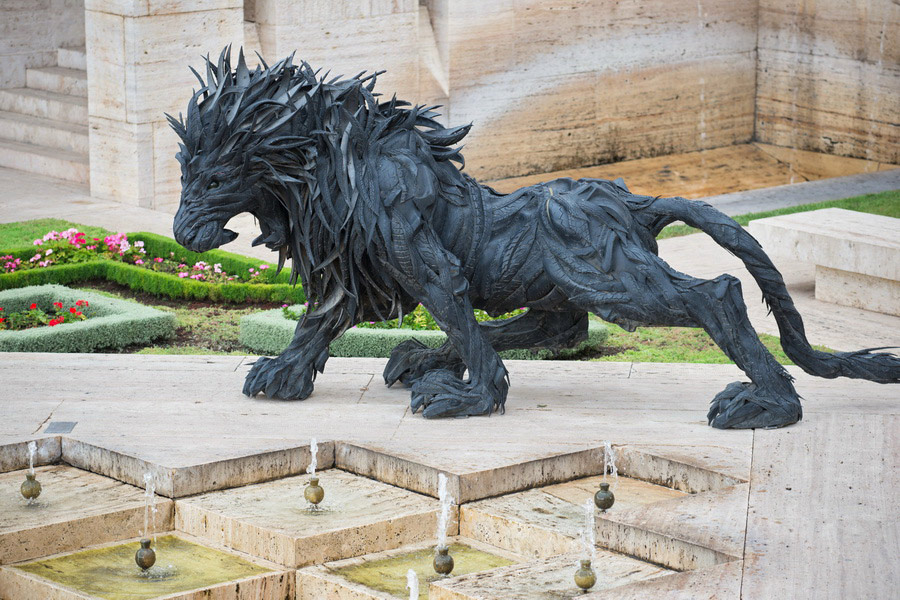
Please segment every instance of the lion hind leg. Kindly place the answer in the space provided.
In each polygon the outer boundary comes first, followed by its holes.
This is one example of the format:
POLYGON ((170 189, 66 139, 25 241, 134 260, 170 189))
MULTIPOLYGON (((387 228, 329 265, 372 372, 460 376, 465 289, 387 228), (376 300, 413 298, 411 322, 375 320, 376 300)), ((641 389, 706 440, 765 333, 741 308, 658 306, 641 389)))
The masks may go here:
MULTIPOLYGON (((711 426, 719 428, 765 428, 785 426, 797 422, 802 416, 799 397, 791 382, 792 378, 761 343, 749 320, 741 292, 740 280, 730 275, 724 275, 711 280, 693 278, 676 271, 656 256, 648 252, 638 254, 639 260, 620 261, 612 275, 621 285, 621 293, 614 295, 603 292, 595 294, 586 291, 585 269, 579 270, 579 280, 570 288, 572 303, 632 330, 634 326, 677 326, 702 327, 716 343, 750 378, 750 383, 736 382, 717 395, 713 401, 707 417, 711 426)), ((598 287, 609 287, 609 274, 598 272, 598 287)), ((559 281, 558 285, 565 288, 566 281, 559 281)))

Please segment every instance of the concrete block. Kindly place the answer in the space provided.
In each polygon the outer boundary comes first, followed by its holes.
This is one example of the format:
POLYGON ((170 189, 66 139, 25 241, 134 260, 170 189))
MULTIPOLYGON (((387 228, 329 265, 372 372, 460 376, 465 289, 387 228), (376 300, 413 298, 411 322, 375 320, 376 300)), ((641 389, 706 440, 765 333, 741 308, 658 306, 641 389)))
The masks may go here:
MULTIPOLYGON (((79 549, 91 545, 138 535, 143 528, 146 499, 142 490, 111 479, 63 465, 40 467, 36 469, 37 480, 42 484, 42 492, 34 505, 28 505, 18 492, 26 471, 16 471, 0 474, 0 564, 7 564, 79 549)), ((174 502, 164 498, 156 498, 153 505, 156 510, 153 522, 160 532, 173 528, 174 502)))
MULTIPOLYGON (((584 525, 584 505, 599 488, 602 477, 594 477, 489 499, 463 505, 460 510, 460 535, 530 557, 542 558, 579 551, 583 545, 580 538, 584 525)), ((639 510, 644 505, 684 497, 683 493, 630 478, 620 477, 615 485, 616 503, 611 511, 631 509, 639 510)))
POLYGON ((817 265, 816 269, 815 290, 816 299, 837 304, 883 313, 900 317, 900 281, 887 279, 840 270, 817 265))
POLYGON ((424 463, 394 451, 389 452, 375 446, 339 442, 336 448, 335 463, 339 468, 437 498, 438 474, 444 472, 448 478, 448 491, 459 504, 543 485, 564 481, 597 473, 602 470, 602 455, 594 449, 559 454, 506 466, 455 473, 424 463))
POLYGON ((760 242, 765 250, 776 256, 782 256, 834 269, 900 282, 900 219, 835 208, 819 210, 754 220, 748 225, 748 229, 760 242))
MULTIPOLYGON (((150 473, 155 481, 157 493, 167 497, 178 498, 220 489, 255 483, 304 472, 310 461, 310 451, 308 446, 287 445, 282 449, 235 456, 218 460, 204 460, 185 451, 181 460, 172 457, 163 464, 70 438, 65 438, 62 443, 63 460, 72 465, 142 487, 145 473, 150 473)), ((319 466, 324 469, 333 466, 334 449, 331 442, 320 441, 317 454, 319 466)))
POLYGON ((435 581, 430 584, 428 597, 432 600, 534 600, 559 599, 586 600, 606 598, 606 593, 620 586, 656 579, 674 573, 667 569, 615 553, 598 550, 593 557, 592 565, 598 581, 590 591, 584 593, 575 586, 573 578, 583 554, 573 553, 500 568, 488 572, 435 581))
MULTIPOLYGON (((23 441, 8 443, 0 445, 0 473, 17 470, 25 469, 29 466, 28 457, 28 439, 23 441)), ((61 456, 61 442, 59 436, 40 437, 34 440, 37 446, 34 461, 35 466, 49 465, 59 461, 61 456)))
MULTIPOLYGON (((435 500, 375 481, 331 468, 318 474, 326 497, 318 511, 310 511, 303 494, 310 476, 304 475, 182 499, 177 504, 176 528, 214 543, 295 568, 397 548, 404 545, 434 539, 436 530, 438 506, 435 500)), ((450 535, 456 534, 455 517, 450 524, 450 535)))

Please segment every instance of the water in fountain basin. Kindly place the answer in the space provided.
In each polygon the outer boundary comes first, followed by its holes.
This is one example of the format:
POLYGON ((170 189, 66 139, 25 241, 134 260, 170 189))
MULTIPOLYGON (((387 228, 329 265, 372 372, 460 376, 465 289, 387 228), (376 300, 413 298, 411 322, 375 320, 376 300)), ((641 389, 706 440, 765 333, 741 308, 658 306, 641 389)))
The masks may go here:
POLYGON ((416 573, 413 569, 409 569, 406 576, 407 578, 407 588, 409 591, 409 600, 418 600, 419 596, 419 584, 418 577, 416 573))
POLYGON ((441 472, 438 476, 438 493, 440 508, 437 531, 438 548, 447 546, 447 527, 449 522, 451 506, 454 499, 449 493, 447 487, 447 476, 441 472))
POLYGON ((608 477, 611 474, 613 478, 613 482, 612 486, 613 490, 617 489, 618 479, 618 475, 616 463, 616 455, 614 449, 609 441, 604 441, 604 458, 603 481, 607 483, 608 477))

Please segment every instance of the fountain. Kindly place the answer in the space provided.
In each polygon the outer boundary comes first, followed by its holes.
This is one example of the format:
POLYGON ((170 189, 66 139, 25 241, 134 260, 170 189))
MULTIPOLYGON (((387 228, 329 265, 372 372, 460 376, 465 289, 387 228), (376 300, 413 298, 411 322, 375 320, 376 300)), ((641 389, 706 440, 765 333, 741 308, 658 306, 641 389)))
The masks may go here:
POLYGON ((453 500, 447 489, 447 476, 441 472, 438 476, 438 492, 440 507, 437 529, 437 544, 433 564, 434 570, 439 574, 443 576, 449 575, 452 571, 454 567, 454 562, 453 558, 449 553, 449 548, 447 545, 447 536, 446 532, 449 521, 451 507, 453 500))
POLYGON ((29 505, 33 505, 35 501, 41 493, 42 489, 41 483, 37 481, 34 466, 34 461, 37 445, 35 441, 29 441, 27 446, 29 458, 29 470, 26 476, 26 480, 21 484, 20 491, 23 497, 27 500, 29 505))
POLYGON ((309 510, 314 511, 319 510, 319 505, 324 498, 324 490, 319 484, 319 478, 315 476, 317 464, 317 457, 318 447, 316 438, 311 438, 310 445, 310 451, 311 455, 310 462, 306 472, 311 476, 308 484, 304 491, 304 496, 310 505, 309 510))
POLYGON ((584 511, 585 521, 582 536, 583 549, 585 558, 581 559, 579 568, 574 575, 574 579, 577 586, 585 592, 593 587, 596 583, 596 574, 591 565, 594 556, 595 548, 595 535, 594 510, 591 501, 589 500, 584 503, 584 511))

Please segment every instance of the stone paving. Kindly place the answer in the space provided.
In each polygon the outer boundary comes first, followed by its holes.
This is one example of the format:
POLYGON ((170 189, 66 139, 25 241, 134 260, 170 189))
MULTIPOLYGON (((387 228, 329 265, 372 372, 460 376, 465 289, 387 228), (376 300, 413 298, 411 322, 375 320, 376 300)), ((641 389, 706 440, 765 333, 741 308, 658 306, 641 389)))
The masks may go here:
MULTIPOLYGON (((670 490, 653 511, 626 501, 598 523, 599 556, 612 549, 683 573, 661 573, 582 597, 589 598, 889 598, 900 584, 900 565, 893 558, 900 549, 900 510, 896 501, 900 474, 900 389, 859 381, 814 379, 790 367, 804 401, 804 421, 775 431, 717 431, 705 425, 707 402, 730 381, 742 378, 735 366, 509 361, 511 388, 506 415, 434 422, 409 413, 407 390, 385 387, 380 378, 383 359, 332 359, 309 400, 288 403, 241 396, 241 383, 254 358, 68 354, 6 354, 0 360, 0 469, 4 495, 21 479, 27 439, 41 439, 37 463, 72 465, 41 467, 57 482, 72 468, 93 472, 101 489, 133 489, 150 470, 162 483, 165 522, 177 529, 180 501, 230 511, 226 495, 207 502, 194 494, 239 494, 220 490, 302 474, 309 462, 308 439, 319 438, 319 466, 368 477, 422 496, 437 496, 437 474, 445 473, 461 511, 452 533, 499 547, 513 542, 518 530, 536 548, 542 520, 525 519, 495 503, 522 494, 533 499, 516 505, 571 513, 601 470, 603 442, 614 444, 622 473, 643 483, 623 485, 622 492, 653 484, 670 490), (511 524, 502 536, 487 539, 484 524, 500 518, 511 524), (61 420, 76 424, 62 437, 43 433, 61 420)), ((169 232, 171 215, 95 201, 77 187, 0 169, 0 213, 5 221, 54 216, 118 229, 169 232)), ((805 318, 811 341, 842 349, 900 344, 900 318, 822 303, 813 299, 809 266, 778 262, 805 318)), ((555 537, 559 553, 546 556, 518 552, 521 562, 491 575, 475 574, 431 584, 431 598, 480 598, 478 589, 507 589, 517 581, 532 595, 544 572, 547 586, 557 579, 576 543, 574 529, 560 528, 555 537)), ((713 276, 727 270, 743 279, 753 322, 762 331, 774 331, 743 268, 701 235, 662 241, 660 253, 677 268, 699 276, 713 276)), ((93 526, 107 532, 92 543, 134 537, 117 533, 134 527, 136 490, 93 526)), ((68 551, 85 543, 62 524, 46 554, 68 551)), ((239 244, 250 244, 252 221, 238 223, 239 244)), ((17 600, 13 587, 0 576, 0 599, 17 600)), ((0 543, 22 527, 0 520, 0 543)), ((387 598, 366 590, 343 597, 387 598)), ((235 522, 259 522, 260 517, 242 515, 235 522)), ((608 573, 618 568, 610 558, 608 573)))

